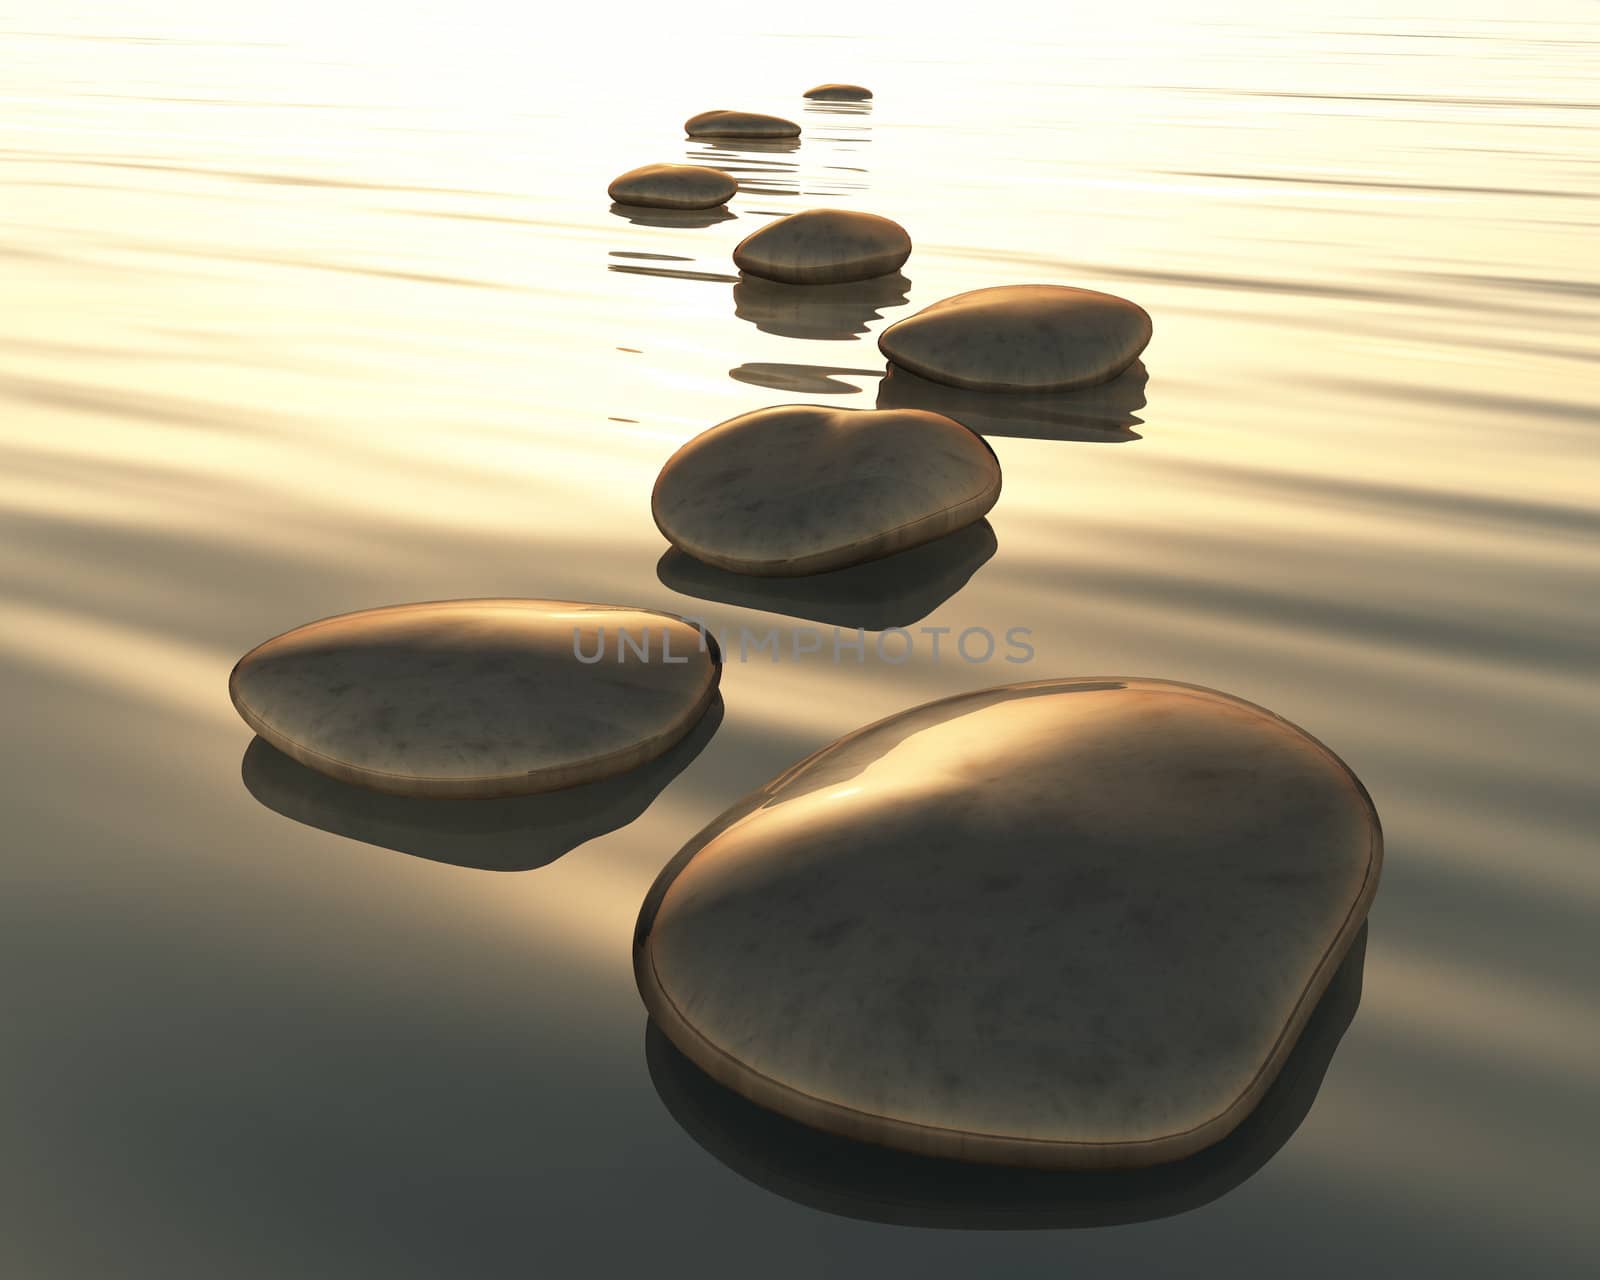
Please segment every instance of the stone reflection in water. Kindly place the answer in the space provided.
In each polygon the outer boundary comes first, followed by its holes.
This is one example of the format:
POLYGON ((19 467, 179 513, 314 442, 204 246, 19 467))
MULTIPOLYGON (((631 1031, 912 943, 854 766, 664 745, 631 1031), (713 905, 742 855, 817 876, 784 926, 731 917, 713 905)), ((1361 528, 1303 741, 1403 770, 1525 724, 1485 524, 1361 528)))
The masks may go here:
POLYGON ((1130 428, 1145 421, 1136 412, 1146 407, 1147 371, 1140 360, 1113 380, 1080 390, 1046 393, 973 391, 932 382, 891 363, 878 388, 878 408, 916 408, 941 413, 982 434, 1006 437, 1097 442, 1124 442, 1142 438, 1130 428))
POLYGON ((766 1110, 714 1081, 677 1050, 653 1020, 647 1023, 645 1053, 651 1080, 665 1108, 696 1143, 733 1171, 766 1190, 803 1205, 848 1218, 897 1225, 968 1230, 1094 1228, 1157 1220, 1199 1208, 1231 1192, 1260 1170, 1291 1139, 1311 1109, 1341 1039, 1355 1017, 1361 999, 1367 930, 1363 925, 1279 1075, 1250 1116, 1222 1141, 1185 1159, 1144 1169, 1097 1172, 1057 1171, 975 1165, 898 1151, 832 1135, 766 1110))
POLYGON ((614 202, 610 207, 610 213, 636 225, 664 228, 692 229, 705 228, 737 217, 723 205, 705 209, 670 209, 628 205, 614 202))
POLYGON ((912 282, 901 271, 867 280, 833 285, 794 285, 742 275, 732 290, 735 315, 762 331, 783 337, 843 341, 855 340, 868 331, 868 326, 890 309, 907 305, 912 282))
POLYGON ((691 733, 666 753, 629 773, 557 792, 484 800, 438 800, 388 795, 345 784, 303 766, 258 737, 251 741, 240 764, 246 790, 263 806, 298 823, 364 843, 452 865, 494 871, 523 871, 545 866, 585 843, 631 824, 696 759, 720 726, 724 706, 719 694, 691 733))
POLYGON ((874 631, 915 625, 954 596, 995 553, 998 541, 987 519, 937 540, 887 558, 833 572, 792 579, 768 579, 733 573, 705 564, 673 547, 658 561, 657 576, 664 586, 689 597, 810 620, 827 626, 874 631))
POLYGON ((881 376, 881 370, 845 367, 766 362, 748 362, 729 370, 729 377, 738 382, 803 395, 828 394, 861 394, 862 388, 840 380, 840 375, 874 379, 881 376))
POLYGON ((693 164, 713 167, 734 176, 743 194, 799 195, 799 167, 796 157, 800 148, 799 140, 792 138, 771 139, 727 139, 694 141, 686 150, 687 159, 693 164))

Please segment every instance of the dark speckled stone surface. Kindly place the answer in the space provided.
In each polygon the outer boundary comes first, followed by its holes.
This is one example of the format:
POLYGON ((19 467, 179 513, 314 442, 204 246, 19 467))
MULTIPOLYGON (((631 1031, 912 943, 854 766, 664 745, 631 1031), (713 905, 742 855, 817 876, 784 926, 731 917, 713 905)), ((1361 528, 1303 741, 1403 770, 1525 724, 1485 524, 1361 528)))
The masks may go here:
POLYGON ((694 839, 661 875, 642 909, 634 957, 645 1004, 677 1047, 714 1078, 759 1103, 817 1128, 925 1154, 1040 1167, 1133 1168, 1185 1157, 1226 1137, 1263 1096, 1364 919, 1378 882, 1382 833, 1362 785, 1327 748, 1272 713, 1218 692, 1150 679, 1040 681, 958 696, 907 711, 827 746, 730 810, 694 839))
POLYGON ((713 427, 684 445, 664 465, 651 498, 654 522, 672 544, 694 558, 731 572, 767 576, 796 576, 844 568, 917 546, 978 521, 994 504, 1002 487, 998 460, 980 436, 942 415, 916 410, 843 410, 823 406, 783 405, 742 415, 713 427))
POLYGON ((689 732, 716 697, 721 658, 695 627, 670 615, 603 605, 527 599, 487 599, 396 605, 311 622, 264 643, 242 657, 230 676, 229 693, 242 718, 271 745, 310 768, 347 782, 399 795, 466 798, 528 794, 614 776, 662 754, 689 732))
POLYGON ((879 349, 893 363, 935 382, 981 391, 1061 391, 1106 382, 1126 370, 1148 345, 1152 332, 1151 318, 1140 306, 1114 295, 1057 285, 1013 285, 975 290, 942 300, 881 332, 879 349))
POLYGON ((818 101, 839 101, 854 102, 871 100, 873 95, 870 89, 856 84, 830 82, 814 86, 806 91, 803 96, 808 99, 818 101))
POLYGON ((735 110, 718 109, 700 113, 688 119, 683 127, 690 137, 719 137, 749 139, 791 138, 800 135, 801 127, 794 122, 781 117, 735 110))
POLYGON ((725 204, 738 190, 737 182, 728 173, 706 166, 657 163, 643 166, 620 175, 611 182, 607 192, 613 200, 623 205, 690 210, 712 208, 725 204))
POLYGON ((904 228, 888 218, 866 212, 823 208, 801 211, 760 228, 735 246, 732 259, 742 272, 774 281, 806 285, 834 285, 864 280, 896 272, 909 258, 913 244, 904 228))

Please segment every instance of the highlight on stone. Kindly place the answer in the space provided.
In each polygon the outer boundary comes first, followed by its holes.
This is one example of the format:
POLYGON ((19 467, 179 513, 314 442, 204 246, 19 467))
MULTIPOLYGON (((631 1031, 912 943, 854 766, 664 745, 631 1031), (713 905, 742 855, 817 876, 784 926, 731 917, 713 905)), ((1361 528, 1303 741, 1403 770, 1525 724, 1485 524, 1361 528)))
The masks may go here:
POLYGON ((1362 925, 1377 888, 1383 849, 1378 818, 1362 785, 1330 749, 1272 713, 1224 693, 1155 679, 1077 678, 1035 681, 958 695, 911 709, 838 739, 742 800, 690 841, 658 877, 642 908, 635 936, 635 976, 648 1011, 677 1048, 714 1079, 761 1105, 817 1129, 926 1155, 1040 1168, 1135 1168, 1181 1159, 1223 1140, 1265 1096, 1362 925))
POLYGON ((811 405, 784 405, 737 416, 708 430, 681 447, 662 468, 652 495, 652 513, 658 528, 673 546, 700 561, 737 573, 781 578, 820 573, 870 561, 941 537, 980 520, 999 498, 1002 473, 993 452, 980 436, 942 415, 920 411, 851 410, 811 405))
POLYGON ((894 273, 908 260, 912 249, 910 237, 898 223, 879 215, 849 210, 811 209, 769 223, 741 241, 732 254, 735 263, 744 273, 770 280, 792 284, 823 285, 854 282, 894 273))
POLYGON ((710 209, 725 204, 738 190, 738 183, 732 176, 718 169, 707 166, 658 163, 635 168, 614 179, 608 187, 609 196, 619 204, 642 207, 690 210, 710 209))
POLYGON ((229 678, 229 693, 240 715, 268 744, 310 768, 352 784, 396 795, 456 798, 508 796, 553 790, 619 775, 661 755, 689 733, 716 698, 721 656, 700 629, 672 615, 609 605, 529 599, 475 599, 390 606, 322 619, 263 642, 240 659, 229 678))
POLYGON ((854 84, 830 82, 814 86, 806 91, 803 96, 808 99, 817 101, 854 102, 871 100, 873 95, 870 89, 854 84))
POLYGON ((1035 284, 985 288, 944 299, 882 331, 878 348, 890 361, 924 378, 957 387, 987 391, 1058 391, 1099 384, 1117 376, 1137 359, 1151 338, 1151 317, 1135 303, 1114 295, 1064 286, 1035 284))
POLYGON ((771 139, 792 138, 800 135, 801 129, 797 123, 783 118, 764 114, 722 109, 699 113, 685 121, 685 132, 691 137, 747 139, 771 139))

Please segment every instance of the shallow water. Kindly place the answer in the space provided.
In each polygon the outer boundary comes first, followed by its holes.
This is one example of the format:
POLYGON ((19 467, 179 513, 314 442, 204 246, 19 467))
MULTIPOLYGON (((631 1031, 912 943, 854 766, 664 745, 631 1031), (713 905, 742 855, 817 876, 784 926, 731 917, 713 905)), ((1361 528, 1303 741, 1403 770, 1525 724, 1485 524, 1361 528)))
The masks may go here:
POLYGON ((1600 30, 1588 5, 1552 4, 1537 22, 1488 6, 1412 0, 1404 15, 1327 0, 1294 6, 1161 4, 1080 20, 1046 5, 906 24, 898 14, 749 19, 737 9, 585 15, 557 42, 525 6, 280 5, 270 18, 197 3, 21 4, 3 11, 0 244, 8 302, 0 321, 0 697, 4 705, 6 1138, 0 1270, 19 1275, 427 1276, 655 1265, 785 1275, 881 1266, 926 1274, 1249 1272, 1588 1275, 1600 1261, 1592 1225, 1599 1036, 1592 936, 1600 899, 1593 772, 1600 553, 1594 388, 1600 30), (652 1085, 627 943, 645 888, 682 842, 745 791, 849 728, 931 697, 1019 678, 1150 674, 1215 686, 1274 708, 1333 746, 1367 782, 1389 847, 1356 1012, 1304 1122, 1254 1177, 1188 1213, 1102 1229, 971 1232, 865 1223, 788 1200, 737 1175, 680 1128, 652 1085), (718 628, 843 624, 1031 628, 1033 662, 973 664, 928 649, 729 662, 722 723, 603 814, 574 805, 521 861, 497 835, 398 830, 388 814, 345 815, 252 764, 224 685, 239 653, 301 620, 384 603, 479 595, 597 599, 698 614, 718 628), (985 531, 891 585, 870 576, 778 602, 665 560, 647 501, 658 465, 688 436, 734 413, 799 399, 870 408, 880 397, 879 329, 953 291, 1037 279, 1123 292, 1152 312, 1156 332, 1137 380, 1098 401, 991 425, 1006 487, 985 531), (765 219, 824 202, 900 219, 917 243, 901 288, 837 298, 820 317, 734 287, 730 247, 765 219), (605 183, 637 163, 710 156, 748 181, 727 219, 638 219, 611 211, 605 183), (680 121, 715 105, 791 114, 807 129, 798 146, 715 148, 682 138, 680 121), (870 110, 804 109, 806 85, 857 78, 878 90, 870 110))

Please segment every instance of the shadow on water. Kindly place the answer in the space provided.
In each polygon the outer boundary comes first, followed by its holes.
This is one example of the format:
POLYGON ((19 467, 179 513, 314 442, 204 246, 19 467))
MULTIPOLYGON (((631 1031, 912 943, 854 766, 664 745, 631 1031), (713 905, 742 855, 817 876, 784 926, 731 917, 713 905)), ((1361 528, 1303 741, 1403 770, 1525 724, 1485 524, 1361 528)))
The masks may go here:
POLYGON ((870 323, 881 318, 884 311, 908 304, 911 282, 901 271, 867 280, 833 285, 791 285, 742 274, 732 290, 735 315, 767 333, 794 338, 848 341, 866 333, 870 323))
POLYGON ((765 578, 733 573, 699 561, 673 547, 658 562, 657 577, 670 590, 703 600, 805 619, 828 626, 877 631, 916 624, 956 594, 995 553, 998 542, 988 521, 981 521, 944 537, 885 558, 840 570, 798 578, 765 578))
POLYGON ((563 790, 534 795, 482 800, 443 800, 386 795, 349 785, 303 766, 256 736, 244 752, 240 773, 246 789, 262 805, 301 824, 373 845, 455 866, 506 872, 532 870, 553 862, 581 845, 634 822, 707 745, 722 721, 724 709, 720 694, 688 735, 665 754, 625 774, 563 790))
POLYGON ((680 1053, 652 1020, 647 1026, 645 1050, 650 1077, 664 1106, 690 1137, 730 1169, 767 1190, 801 1204, 844 1217, 895 1225, 959 1229, 1036 1229, 1116 1226, 1165 1218, 1199 1208, 1229 1193, 1262 1168, 1291 1138, 1312 1107, 1331 1060, 1360 1003, 1367 931, 1364 924, 1278 1076, 1255 1110, 1224 1140, 1184 1160, 1139 1170, 1104 1172, 1053 1171, 978 1165, 914 1155, 838 1137, 805 1126, 760 1107, 714 1081, 680 1053))
POLYGON ((738 382, 786 392, 809 395, 832 394, 860 394, 863 389, 841 380, 836 374, 876 379, 882 376, 882 370, 783 363, 747 362, 729 370, 729 377, 738 382))
POLYGON ((609 209, 612 215, 625 219, 635 225, 665 228, 706 228, 731 219, 737 216, 724 206, 699 210, 679 210, 627 205, 613 202, 609 209))
POLYGON ((1143 438, 1130 428, 1144 421, 1135 412, 1145 407, 1148 374, 1142 361, 1136 361, 1127 371, 1108 382, 1079 390, 1044 394, 975 391, 944 386, 911 373, 891 363, 879 385, 877 403, 878 409, 924 409, 947 415, 981 434, 1020 438, 1098 442, 1124 442, 1143 438))

